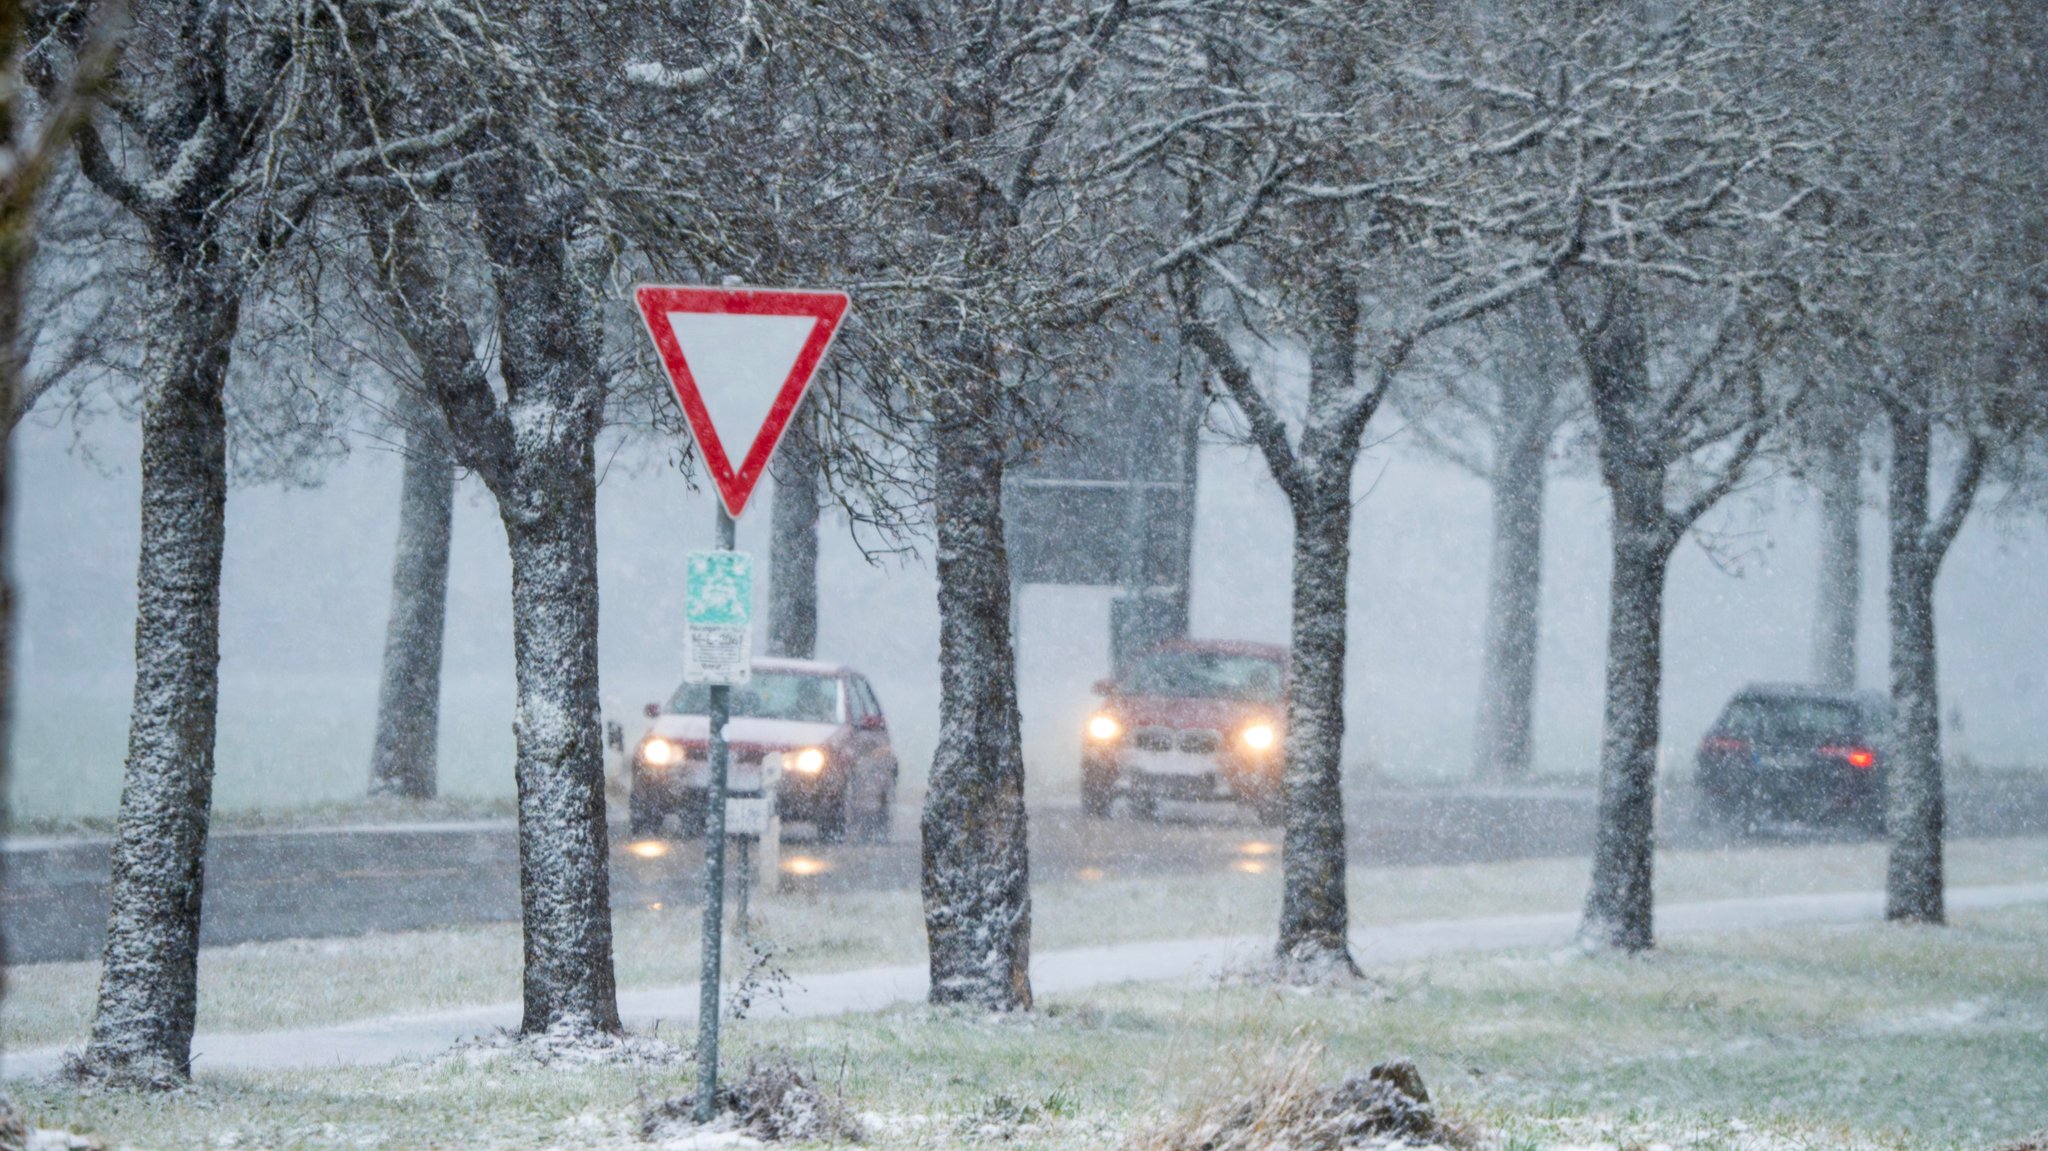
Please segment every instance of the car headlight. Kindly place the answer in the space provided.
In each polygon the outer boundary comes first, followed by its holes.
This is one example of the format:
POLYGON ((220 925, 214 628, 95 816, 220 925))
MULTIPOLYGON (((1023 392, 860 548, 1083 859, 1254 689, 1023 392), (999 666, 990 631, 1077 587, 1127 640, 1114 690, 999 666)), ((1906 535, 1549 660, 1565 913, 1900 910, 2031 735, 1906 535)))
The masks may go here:
POLYGON ((784 763, 787 768, 806 775, 815 775, 822 771, 826 764, 826 754, 821 748, 809 747, 785 754, 784 763))
POLYGON ((1274 727, 1267 723, 1255 723, 1245 728, 1241 734, 1242 743, 1251 751, 1262 752, 1271 749, 1276 741, 1276 732, 1274 727))
POLYGON ((1117 738, 1121 733, 1121 724, 1113 717, 1105 713, 1092 716, 1086 726, 1087 734, 1093 739, 1106 742, 1117 738))
POLYGON ((640 750, 641 759, 650 766, 663 767, 673 764, 682 758, 681 748, 669 740, 659 737, 649 737, 643 744, 640 750))

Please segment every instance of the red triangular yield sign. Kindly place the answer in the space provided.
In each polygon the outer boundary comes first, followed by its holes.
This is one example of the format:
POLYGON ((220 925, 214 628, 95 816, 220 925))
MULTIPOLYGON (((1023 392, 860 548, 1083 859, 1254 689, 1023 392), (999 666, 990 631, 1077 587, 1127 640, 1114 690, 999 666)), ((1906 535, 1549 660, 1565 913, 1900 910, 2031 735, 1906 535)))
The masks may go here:
POLYGON ((766 468, 849 306, 849 296, 842 292, 724 287, 639 285, 634 297, 668 374, 707 469, 730 516, 738 518, 766 468), (726 443, 739 447, 737 467, 726 443))

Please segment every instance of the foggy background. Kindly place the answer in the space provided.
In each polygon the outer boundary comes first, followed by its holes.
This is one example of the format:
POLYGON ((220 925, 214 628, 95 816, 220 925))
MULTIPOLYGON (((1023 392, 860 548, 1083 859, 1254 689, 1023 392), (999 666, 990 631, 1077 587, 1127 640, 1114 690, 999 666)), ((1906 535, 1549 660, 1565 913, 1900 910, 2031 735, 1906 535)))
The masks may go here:
MULTIPOLYGON (((313 489, 237 486, 230 491, 222 613, 222 674, 216 807, 226 810, 348 800, 366 792, 396 524, 400 457, 361 440, 313 489)), ((83 434, 49 416, 32 416, 16 431, 19 646, 10 806, 17 817, 113 815, 119 794, 132 675, 138 505, 137 428, 108 416, 83 434)), ((1350 626, 1347 767, 1405 782, 1465 777, 1479 677, 1488 544, 1488 492, 1483 482, 1414 450, 1391 411, 1375 422, 1358 473, 1350 626)), ((1806 678, 1818 515, 1802 486, 1783 478, 1729 499, 1705 521, 1741 559, 1733 574, 1689 542, 1674 561, 1666 615, 1666 770, 1690 772, 1690 749, 1731 691, 1747 681, 1806 678)), ((2040 523, 1982 510, 1966 526, 1939 581, 1941 667, 1948 753, 1990 767, 2040 763, 2048 696, 2048 542, 2040 523)), ((614 434, 599 493, 602 688, 608 712, 639 732, 641 704, 668 694, 680 673, 681 553, 712 545, 713 501, 674 468, 667 444, 614 434)), ((512 795, 510 576, 503 532, 488 493, 472 478, 457 493, 439 758, 442 795, 484 797, 512 795)), ((909 792, 920 788, 936 734, 937 620, 929 559, 865 561, 829 508, 821 528, 819 652, 869 673, 889 715, 909 792)), ((1600 723, 1607 576, 1606 497, 1582 468, 1553 476, 1548 498, 1535 772, 1591 781, 1600 723)), ((1195 636, 1286 641, 1290 523, 1282 496, 1251 448, 1212 442, 1202 450, 1192 609, 1195 636)), ((1089 684, 1108 673, 1108 589, 1030 586, 1021 597, 1020 683, 1028 777, 1036 797, 1075 791, 1080 725, 1094 701, 1089 684)), ((1865 514, 1862 686, 1884 687, 1884 520, 1875 508, 1865 514)), ((770 489, 763 488, 739 528, 739 546, 766 557, 770 489)))

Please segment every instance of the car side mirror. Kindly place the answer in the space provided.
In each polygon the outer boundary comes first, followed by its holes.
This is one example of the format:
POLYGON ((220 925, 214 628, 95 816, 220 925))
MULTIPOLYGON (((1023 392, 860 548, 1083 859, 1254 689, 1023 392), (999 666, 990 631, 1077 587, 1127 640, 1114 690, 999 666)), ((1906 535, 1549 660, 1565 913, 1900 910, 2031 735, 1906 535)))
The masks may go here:
POLYGON ((874 731, 884 730, 885 722, 882 716, 878 714, 870 714, 862 717, 858 725, 860 729, 874 731))
POLYGON ((659 703, 655 702, 651 702, 644 705, 643 712, 647 718, 652 719, 658 718, 661 713, 661 708, 659 703))
POLYGON ((1093 693, 1102 696, 1109 696, 1115 694, 1117 685, 1115 680, 1103 679, 1094 682, 1092 689, 1093 693))

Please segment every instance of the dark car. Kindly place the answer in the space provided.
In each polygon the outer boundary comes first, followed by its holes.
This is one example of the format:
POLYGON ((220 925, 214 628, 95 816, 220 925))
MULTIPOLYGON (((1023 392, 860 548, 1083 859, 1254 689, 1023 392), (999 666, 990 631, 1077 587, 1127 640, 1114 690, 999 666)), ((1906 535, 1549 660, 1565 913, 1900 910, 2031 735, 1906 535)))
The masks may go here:
POLYGON ((1698 751, 1696 781, 1707 818, 1744 830, 1769 822, 1848 825, 1875 833, 1884 830, 1886 771, 1884 744, 1890 721, 1889 701, 1877 693, 1835 691, 1797 685, 1750 685, 1735 695, 1703 738, 1698 751))
MULTIPOLYGON (((865 677, 842 665, 803 660, 761 659, 752 662, 751 682, 730 688, 728 789, 736 792, 759 791, 764 760, 775 756, 782 766, 776 810, 783 819, 813 823, 821 839, 837 840, 849 833, 871 841, 887 840, 898 771, 883 711, 865 677)), ((648 714, 654 721, 634 752, 629 810, 632 831, 640 836, 656 833, 669 815, 678 815, 685 832, 700 835, 709 783, 709 687, 685 683, 664 705, 649 705, 648 714)))
POLYGON ((1283 811, 1281 778, 1288 654, 1283 647, 1245 642, 1184 640, 1158 645, 1137 656, 1121 678, 1095 685, 1105 702, 1084 727, 1081 787, 1084 814, 1098 818, 1107 816, 1120 793, 1141 814, 1153 813, 1158 799, 1238 801, 1250 805, 1264 823, 1279 823, 1283 811))

